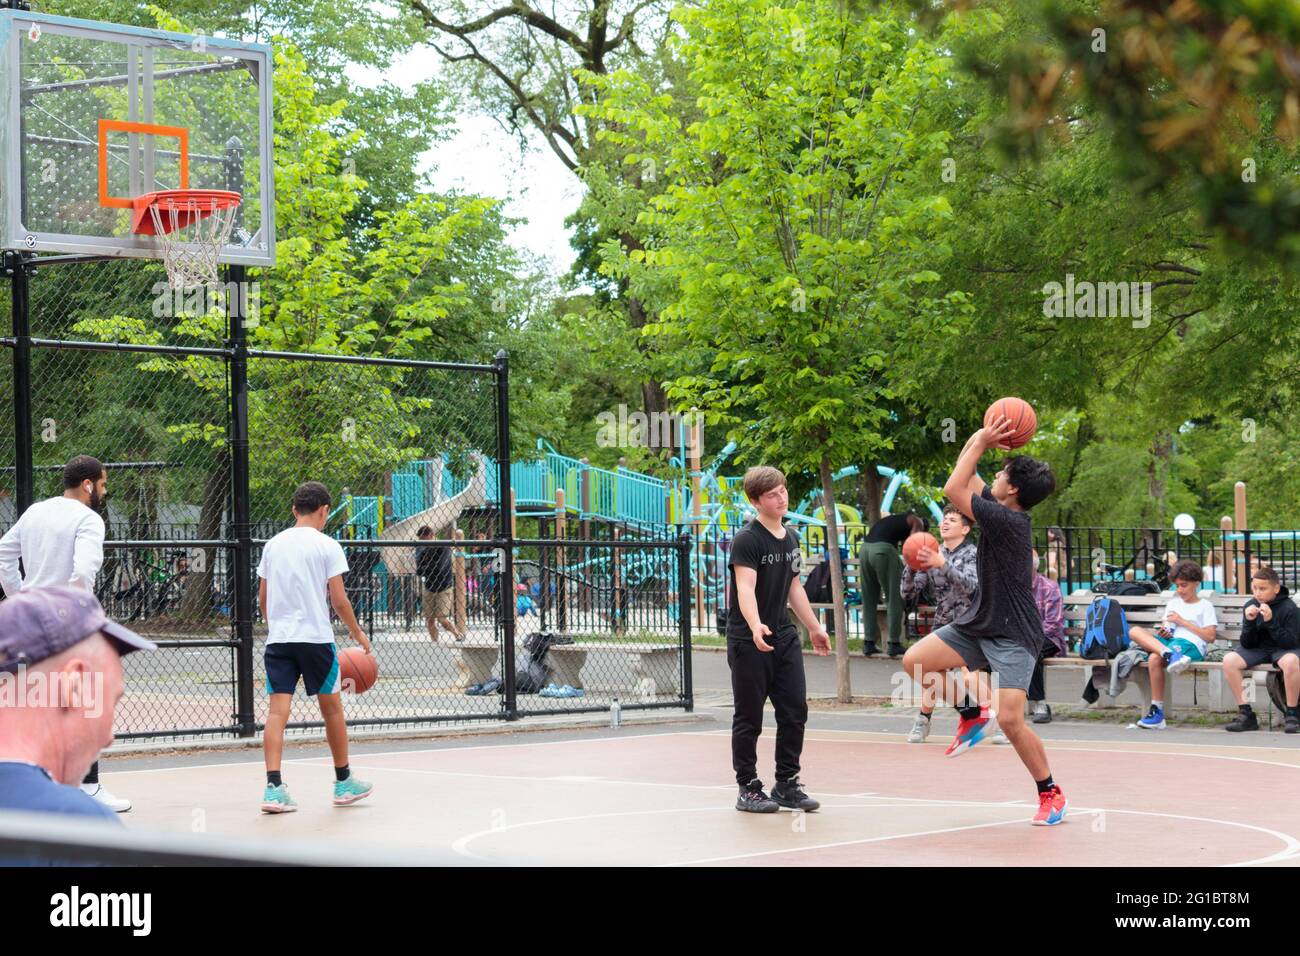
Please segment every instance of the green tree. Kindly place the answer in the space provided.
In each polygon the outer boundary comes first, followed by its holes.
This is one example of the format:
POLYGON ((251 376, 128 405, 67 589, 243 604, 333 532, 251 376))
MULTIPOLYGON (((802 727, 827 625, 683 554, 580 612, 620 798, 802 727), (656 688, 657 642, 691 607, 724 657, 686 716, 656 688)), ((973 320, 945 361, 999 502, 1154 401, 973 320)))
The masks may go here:
MULTIPOLYGON (((891 350, 960 317, 967 297, 944 289, 941 276, 927 267, 951 208, 934 187, 947 134, 933 124, 929 106, 944 89, 948 67, 942 44, 915 32, 905 9, 889 7, 866 19, 833 2, 810 0, 769 7, 738 0, 676 13, 685 36, 680 51, 704 116, 684 126, 667 95, 630 73, 586 77, 598 90, 597 105, 584 108, 608 124, 603 135, 628 149, 628 164, 653 156, 665 189, 640 219, 654 240, 622 258, 609 246, 605 266, 662 295, 660 317, 646 332, 713 352, 712 364, 669 383, 669 395, 699 407, 741 445, 739 460, 774 464, 795 475, 814 474, 827 507, 829 537, 838 540, 831 473, 842 465, 874 457, 888 447, 888 403, 897 394, 891 350)), ((831 547, 840 699, 850 698, 839 552, 831 547)), ((978 28, 978 16, 954 25, 954 29, 978 28)))

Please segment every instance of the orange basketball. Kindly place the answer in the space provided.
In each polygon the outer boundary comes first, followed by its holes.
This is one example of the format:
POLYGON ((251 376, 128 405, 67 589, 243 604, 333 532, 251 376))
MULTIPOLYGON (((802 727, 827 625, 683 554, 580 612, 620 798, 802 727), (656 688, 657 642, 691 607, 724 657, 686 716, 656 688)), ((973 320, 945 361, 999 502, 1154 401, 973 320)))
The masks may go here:
POLYGON ((371 688, 376 681, 378 673, 377 660, 373 654, 366 654, 360 647, 349 647, 338 654, 339 659, 342 690, 355 694, 360 694, 371 688))
POLYGON ((922 548, 929 547, 937 553, 940 547, 938 540, 930 533, 921 531, 911 534, 904 542, 902 551, 904 560, 910 568, 916 571, 925 570, 926 566, 919 563, 918 554, 922 548))
POLYGON ((1007 440, 1007 444, 1012 448, 1018 448, 1029 442, 1035 434, 1037 425, 1036 415, 1032 407, 1022 399, 1014 397, 1007 397, 995 401, 987 410, 984 417, 984 426, 990 426, 996 416, 1001 415, 1006 417, 1014 430, 1007 440))

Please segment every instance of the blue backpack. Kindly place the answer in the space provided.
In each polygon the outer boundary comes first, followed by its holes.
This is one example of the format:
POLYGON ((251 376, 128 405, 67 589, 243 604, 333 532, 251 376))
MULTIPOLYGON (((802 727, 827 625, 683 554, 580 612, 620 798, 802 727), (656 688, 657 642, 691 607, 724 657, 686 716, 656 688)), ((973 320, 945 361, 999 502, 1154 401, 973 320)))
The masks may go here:
POLYGON ((1111 597, 1102 595, 1095 598, 1087 611, 1084 632, 1080 648, 1080 656, 1086 659, 1103 660, 1114 658, 1130 646, 1129 629, 1123 607, 1111 597))

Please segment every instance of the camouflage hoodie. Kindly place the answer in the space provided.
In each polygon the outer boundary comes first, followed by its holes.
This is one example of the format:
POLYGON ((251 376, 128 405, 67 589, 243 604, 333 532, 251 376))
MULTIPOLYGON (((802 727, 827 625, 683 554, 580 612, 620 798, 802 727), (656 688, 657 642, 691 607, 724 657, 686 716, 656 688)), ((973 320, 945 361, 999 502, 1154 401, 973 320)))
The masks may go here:
POLYGON ((946 544, 941 544, 940 550, 946 562, 942 568, 914 571, 905 565, 901 582, 901 593, 904 600, 911 600, 914 595, 924 595, 928 587, 935 600, 934 628, 951 623, 971 605, 977 586, 976 545, 968 539, 954 550, 949 550, 946 544))

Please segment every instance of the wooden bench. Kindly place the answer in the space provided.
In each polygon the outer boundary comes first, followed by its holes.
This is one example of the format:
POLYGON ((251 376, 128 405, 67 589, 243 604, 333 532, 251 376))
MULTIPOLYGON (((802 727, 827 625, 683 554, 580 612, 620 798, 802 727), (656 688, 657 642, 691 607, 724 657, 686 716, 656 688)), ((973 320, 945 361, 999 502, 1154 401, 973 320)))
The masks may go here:
MULTIPOLYGON (((1240 637, 1244 606, 1251 596, 1203 591, 1200 597, 1214 605, 1218 622, 1213 647, 1228 643, 1235 650, 1240 637)), ((1173 596, 1172 590, 1156 594, 1119 596, 1115 598, 1123 607, 1130 626, 1140 626, 1152 631, 1162 620, 1165 606, 1173 596)), ((1207 674, 1209 694, 1208 706, 1214 710, 1232 711, 1237 706, 1224 677, 1221 662, 1195 662, 1184 673, 1191 674, 1194 681, 1198 674, 1207 674)), ((1064 597, 1063 604, 1067 642, 1073 647, 1082 638, 1088 608, 1097 595, 1090 591, 1076 591, 1064 597)), ((1043 665, 1053 667, 1070 667, 1089 670, 1108 662, 1083 659, 1075 654, 1062 657, 1047 658, 1043 665)), ((1151 701, 1150 681, 1147 665, 1135 667, 1130 676, 1142 694, 1144 709, 1149 708, 1151 701)), ((1261 665, 1252 669, 1252 683, 1257 685, 1278 669, 1272 665, 1261 665)))
MULTIPOLYGON (((585 686, 582 671, 589 662, 596 667, 595 681, 606 689, 634 688, 633 693, 642 700, 679 695, 681 686, 680 648, 675 645, 650 645, 608 641, 554 645, 547 651, 547 682, 581 688, 585 686)), ((460 675, 456 686, 465 687, 491 679, 501 660, 501 644, 490 639, 469 637, 450 646, 458 650, 460 675)), ((516 649, 516 657, 526 653, 521 643, 516 649)))

